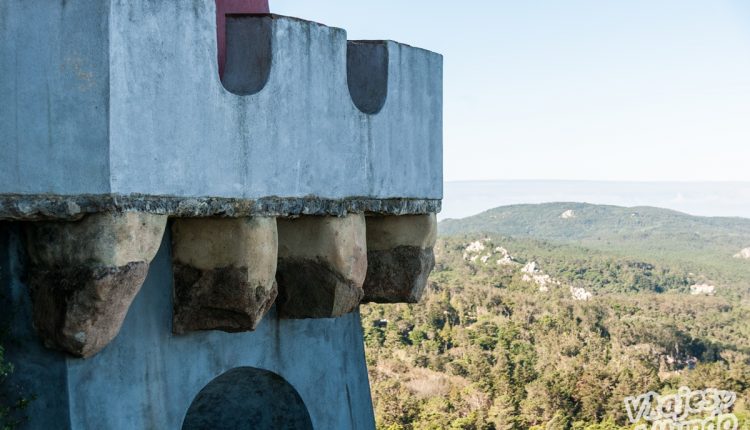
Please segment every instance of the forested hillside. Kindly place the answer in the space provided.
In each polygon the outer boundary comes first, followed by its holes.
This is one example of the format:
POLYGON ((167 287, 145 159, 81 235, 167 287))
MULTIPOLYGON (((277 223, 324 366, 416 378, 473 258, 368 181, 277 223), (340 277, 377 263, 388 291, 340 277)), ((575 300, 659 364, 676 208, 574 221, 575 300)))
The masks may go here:
POLYGON ((744 277, 750 262, 737 253, 750 245, 750 222, 738 219, 703 219, 655 209, 639 209, 640 222, 619 219, 633 209, 564 204, 499 208, 465 221, 443 221, 436 251, 437 265, 422 303, 411 305, 368 305, 361 308, 373 396, 379 429, 630 429, 623 400, 649 391, 668 392, 684 385, 696 389, 714 387, 739 393, 734 412, 744 420, 750 404, 750 305, 744 292, 750 277, 744 277), (692 236, 704 256, 696 260, 680 249, 692 236), (718 262, 724 257, 734 272, 725 274, 718 262))
POLYGON ((570 244, 627 258, 647 259, 656 264, 667 264, 676 268, 697 273, 709 281, 731 287, 740 295, 746 295, 750 290, 750 260, 738 258, 743 250, 750 247, 750 219, 698 217, 669 210, 649 207, 636 207, 630 208, 579 203, 550 203, 537 205, 519 205, 499 207, 462 220, 446 220, 440 223, 440 231, 443 236, 467 235, 472 238, 484 234, 494 234, 520 238, 529 238, 543 240, 557 244, 570 244))

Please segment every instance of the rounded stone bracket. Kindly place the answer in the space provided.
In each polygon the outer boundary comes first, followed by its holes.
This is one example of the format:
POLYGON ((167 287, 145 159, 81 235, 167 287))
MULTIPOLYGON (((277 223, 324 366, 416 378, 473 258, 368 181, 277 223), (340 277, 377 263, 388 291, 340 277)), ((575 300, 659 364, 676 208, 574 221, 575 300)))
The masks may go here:
POLYGON ((279 243, 279 257, 276 278, 279 286, 278 311, 281 318, 331 318, 340 316, 355 310, 363 297, 362 287, 367 269, 365 218, 363 214, 352 214, 345 217, 304 217, 293 219, 278 219, 279 243))
POLYGON ((146 277, 149 265, 158 250, 166 225, 166 216, 135 212, 91 214, 76 222, 40 222, 25 224, 26 246, 30 261, 28 281, 33 307, 34 324, 46 346, 64 351, 78 357, 89 357, 103 349, 118 333, 131 303, 140 289, 146 277))
POLYGON ((364 284, 364 302, 393 303, 415 303, 419 301, 426 285, 428 277, 434 266, 434 255, 433 250, 437 234, 437 223, 435 213, 425 215, 389 216, 368 216, 366 220, 368 269, 364 284))
POLYGON ((176 219, 172 225, 172 251, 174 279, 174 295, 173 332, 177 334, 200 330, 220 330, 229 332, 252 331, 271 307, 278 293, 275 280, 278 241, 276 219, 271 217, 250 218, 220 218, 176 219))
MULTIPOLYGON (((173 333, 178 334, 204 330, 253 331, 276 300, 281 318, 335 318, 355 310, 360 302, 413 303, 419 301, 434 263, 433 247, 436 239, 435 214, 397 216, 365 215, 360 213, 343 216, 305 216, 298 218, 250 217, 228 218, 180 218, 172 223, 173 311, 173 333)), ((167 216, 140 212, 107 212, 84 216, 80 221, 33 222, 25 225, 26 245, 30 259, 29 281, 35 326, 46 345, 80 357, 88 357, 100 351, 117 335, 131 303, 145 281, 150 263, 157 251, 166 225, 167 216)))

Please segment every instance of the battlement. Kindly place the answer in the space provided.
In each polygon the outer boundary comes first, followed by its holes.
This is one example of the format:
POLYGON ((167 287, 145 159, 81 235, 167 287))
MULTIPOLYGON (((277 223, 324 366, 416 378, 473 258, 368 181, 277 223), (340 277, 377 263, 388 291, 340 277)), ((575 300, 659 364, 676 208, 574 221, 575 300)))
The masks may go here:
POLYGON ((213 215, 211 210, 189 207, 197 200, 219 202, 221 215, 295 215, 313 212, 334 215, 363 211, 400 214, 436 212, 442 195, 442 56, 431 52, 388 41, 347 42, 344 30, 294 18, 271 15, 228 15, 226 65, 222 82, 219 77, 213 2, 196 4, 174 1, 97 2, 76 0, 64 3, 4 2, 1 6, 3 43, 0 47, 0 96, 6 107, 0 117, 1 152, 7 156, 0 158, 0 218, 77 217, 77 210, 135 209, 171 215, 213 215), (54 205, 64 196, 66 210, 54 205))

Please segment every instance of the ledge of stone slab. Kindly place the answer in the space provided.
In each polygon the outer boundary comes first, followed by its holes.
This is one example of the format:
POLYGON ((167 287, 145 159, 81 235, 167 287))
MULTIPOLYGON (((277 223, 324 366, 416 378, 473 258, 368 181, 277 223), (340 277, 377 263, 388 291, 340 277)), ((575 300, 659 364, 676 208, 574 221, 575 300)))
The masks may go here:
POLYGON ((427 214, 441 212, 441 199, 402 198, 393 198, 381 199, 366 197, 352 197, 340 199, 328 199, 311 196, 298 198, 278 197, 268 197, 253 199, 209 197, 190 197, 106 194, 102 195, 46 195, 0 194, 0 220, 12 221, 75 220, 92 213, 124 211, 136 211, 180 217, 209 217, 282 216, 315 215, 344 216, 349 213, 370 213, 390 215, 427 214))

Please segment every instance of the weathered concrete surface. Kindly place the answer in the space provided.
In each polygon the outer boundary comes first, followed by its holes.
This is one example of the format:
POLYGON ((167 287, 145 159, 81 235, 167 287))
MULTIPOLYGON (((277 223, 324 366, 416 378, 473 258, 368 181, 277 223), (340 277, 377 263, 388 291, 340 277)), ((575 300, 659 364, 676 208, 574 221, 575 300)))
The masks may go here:
POLYGON ((8 356, 16 365, 16 371, 9 383, 22 382, 28 391, 38 396, 27 412, 30 419, 21 429, 179 429, 193 398, 213 379, 231 369, 246 366, 269 370, 282 376, 298 391, 310 414, 314 429, 375 429, 368 383, 359 313, 355 312, 336 319, 279 320, 273 307, 255 331, 231 334, 215 331, 174 336, 171 331, 171 282, 170 231, 166 233, 160 251, 152 262, 147 280, 134 301, 118 335, 110 345, 94 357, 85 360, 66 358, 63 354, 45 349, 31 326, 30 306, 27 287, 21 279, 24 261, 17 231, 12 231, 9 238, 0 233, 0 288, 11 299, 13 312, 12 333, 17 342, 9 345, 8 356), (6 270, 6 256, 11 256, 11 271, 6 270))
POLYGON ((352 196, 431 198, 442 198, 442 58, 437 54, 393 42, 385 43, 389 52, 388 98, 377 116, 360 113, 352 101, 347 84, 346 34, 343 30, 292 18, 273 16, 253 18, 259 26, 270 20, 272 66, 263 89, 252 96, 237 96, 223 88, 217 77, 213 3, 208 1, 198 4, 172 0, 155 3, 145 0, 112 3, 111 38, 112 53, 111 101, 112 192, 257 198, 266 196, 343 198, 352 196), (131 166, 138 166, 142 174, 132 175, 131 166))
POLYGON ((366 217, 367 239, 368 250, 388 250, 398 246, 418 247, 424 249, 434 247, 437 237, 437 224, 436 215, 434 213, 425 215, 381 216, 374 215, 366 217))
POLYGON ((367 269, 365 216, 361 214, 355 214, 344 217, 303 217, 295 219, 278 219, 279 243, 279 258, 277 272, 277 281, 279 285, 279 297, 277 301, 280 315, 286 318, 326 318, 337 317, 353 311, 358 307, 363 295, 362 287, 367 269))
POLYGON ((255 17, 253 26, 270 26, 270 72, 260 92, 244 97, 225 90, 218 77, 215 2, 189 2, 178 0, 71 0, 54 3, 7 0, 0 3, 0 98, 5 108, 0 113, 0 194, 101 194, 260 199, 273 196, 300 198, 311 196, 333 200, 351 198, 395 198, 438 199, 442 198, 442 56, 387 40, 382 45, 387 52, 387 96, 376 114, 363 113, 354 104, 347 81, 347 46, 346 31, 298 19, 275 16, 255 17))
POLYGON ((134 212, 94 214, 75 222, 38 222, 25 224, 26 228, 28 249, 32 264, 36 266, 61 267, 85 265, 98 266, 122 266, 131 262, 150 261, 156 254, 166 226, 166 216, 134 212))
POLYGON ((437 213, 441 208, 441 201, 436 199, 417 199, 405 198, 383 199, 363 198, 327 199, 312 196, 297 198, 272 197, 257 199, 240 199, 207 197, 185 198, 165 196, 124 195, 88 195, 66 196, 42 195, 0 195, 0 220, 34 221, 39 220, 76 220, 87 214, 103 212, 112 212, 135 211, 179 217, 209 217, 213 216, 228 217, 314 215, 344 216, 349 213, 374 213, 395 215, 437 213))
POLYGON ((107 193, 111 191, 109 106, 110 88, 110 47, 109 38, 110 1, 82 0, 42 2, 18 0, 5 0, 0 3, 0 139, 0 193, 53 193, 60 194, 107 193))
POLYGON ((34 324, 47 347, 61 350, 78 357, 90 357, 108 345, 119 331, 130 304, 145 280, 149 265, 143 261, 117 267, 77 267, 69 269, 45 269, 33 267, 29 275, 29 284, 34 314, 34 324))
POLYGON ((278 239, 275 218, 204 218, 200 219, 178 219, 172 223, 174 288, 173 332, 179 334, 199 330, 221 330, 231 332, 254 330, 261 319, 269 310, 277 296, 276 275, 278 239))
POLYGON ((35 326, 48 347, 60 349, 76 356, 88 357, 100 351, 116 336, 132 301, 146 277, 150 262, 156 253, 166 226, 166 216, 129 212, 90 215, 77 222, 43 222, 26 224, 26 248, 30 258, 28 276, 35 326))
POLYGON ((426 285, 428 277, 435 264, 433 249, 437 235, 437 222, 434 214, 427 215, 401 216, 368 216, 366 220, 367 226, 368 268, 364 288, 364 302, 393 303, 415 303, 419 301, 426 285))

